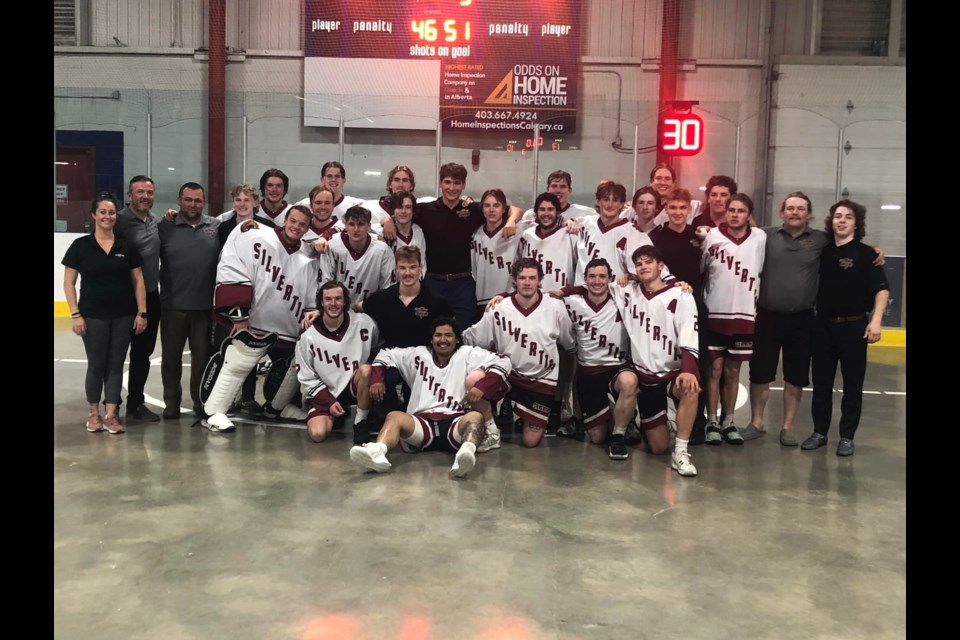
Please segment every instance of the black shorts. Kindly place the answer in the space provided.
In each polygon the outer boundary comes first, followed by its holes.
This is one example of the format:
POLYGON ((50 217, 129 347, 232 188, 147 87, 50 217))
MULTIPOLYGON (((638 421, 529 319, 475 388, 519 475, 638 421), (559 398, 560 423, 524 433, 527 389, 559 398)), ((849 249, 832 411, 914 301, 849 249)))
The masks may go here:
POLYGON ((799 387, 807 387, 809 383, 813 336, 813 329, 815 318, 813 310, 792 314, 782 314, 758 307, 755 329, 754 344, 754 354, 750 361, 749 380, 755 384, 767 384, 775 380, 781 351, 783 355, 783 377, 786 382, 799 387))
MULTIPOLYGON (((336 399, 343 409, 348 411, 350 407, 357 404, 355 384, 352 378, 347 387, 336 399)), ((312 398, 307 398, 307 405, 309 409, 307 417, 307 421, 319 416, 327 416, 333 418, 329 411, 329 406, 326 406, 316 399, 312 398)))
POLYGON ((727 335, 707 330, 708 357, 710 361, 721 358, 742 362, 747 362, 751 360, 754 347, 754 334, 741 334, 727 335))
POLYGON ((611 404, 616 398, 612 388, 619 369, 589 373, 580 368, 577 373, 575 380, 576 390, 583 417, 583 424, 587 429, 607 423, 612 414, 611 404))
POLYGON ((458 451, 462 443, 458 428, 459 421, 466 414, 461 414, 446 418, 436 419, 419 415, 412 415, 415 425, 413 434, 408 438, 402 438, 400 442, 402 450, 409 453, 424 451, 443 451, 454 453, 458 451))
MULTIPOLYGON (((638 391, 638 408, 640 416, 639 430, 644 431, 667 424, 667 399, 672 396, 674 380, 668 382, 652 385, 640 384, 638 391)), ((676 407, 677 401, 674 397, 674 402, 676 407)))
POLYGON ((506 396, 513 402, 513 411, 525 422, 533 426, 543 429, 547 427, 553 401, 553 396, 523 388, 513 386, 506 396))

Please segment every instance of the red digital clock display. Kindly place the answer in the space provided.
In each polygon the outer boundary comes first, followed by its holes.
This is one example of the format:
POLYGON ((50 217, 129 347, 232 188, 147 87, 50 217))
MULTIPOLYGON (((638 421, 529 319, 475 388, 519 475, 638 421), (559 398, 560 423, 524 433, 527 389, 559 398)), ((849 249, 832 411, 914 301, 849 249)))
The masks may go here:
POLYGON ((704 136, 704 124, 702 118, 689 112, 685 113, 668 112, 661 115, 659 148, 664 154, 672 156, 692 156, 701 152, 703 148, 704 136))

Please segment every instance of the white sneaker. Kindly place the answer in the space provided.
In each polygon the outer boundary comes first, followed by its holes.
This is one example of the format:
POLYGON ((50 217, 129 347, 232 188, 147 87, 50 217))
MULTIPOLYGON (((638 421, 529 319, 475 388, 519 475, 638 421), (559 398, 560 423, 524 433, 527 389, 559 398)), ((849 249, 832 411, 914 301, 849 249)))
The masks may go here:
POLYGON ((216 413, 201 420, 201 425, 212 432, 219 433, 231 432, 235 431, 235 426, 229 418, 224 413, 216 413))
POLYGON ((671 455, 671 467, 675 470, 682 476, 691 477, 697 475, 697 470, 691 461, 689 452, 685 450, 683 451, 674 451, 671 455))
POLYGON ((483 440, 476 449, 476 453, 484 453, 493 449, 497 449, 501 447, 501 436, 499 428, 492 429, 488 428, 485 436, 483 440))
POLYGON ((477 449, 473 443, 467 442, 462 444, 455 457, 455 460, 450 470, 450 474, 455 477, 465 477, 474 467, 476 462, 475 453, 477 449))
POLYGON ((362 468, 369 469, 382 473, 388 471, 392 466, 386 457, 387 450, 386 446, 381 443, 367 443, 361 446, 353 446, 350 450, 350 457, 353 462, 362 468))

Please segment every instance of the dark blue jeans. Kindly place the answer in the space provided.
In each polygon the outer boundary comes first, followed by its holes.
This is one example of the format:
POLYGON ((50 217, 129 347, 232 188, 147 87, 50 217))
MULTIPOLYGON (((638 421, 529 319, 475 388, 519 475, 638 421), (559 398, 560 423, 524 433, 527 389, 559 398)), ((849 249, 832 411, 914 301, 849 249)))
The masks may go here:
POLYGON ((450 281, 429 277, 425 277, 424 282, 433 293, 443 296, 453 308, 456 315, 455 319, 458 330, 462 332, 474 324, 477 320, 476 313, 477 302, 476 295, 476 284, 473 277, 469 277, 450 281))

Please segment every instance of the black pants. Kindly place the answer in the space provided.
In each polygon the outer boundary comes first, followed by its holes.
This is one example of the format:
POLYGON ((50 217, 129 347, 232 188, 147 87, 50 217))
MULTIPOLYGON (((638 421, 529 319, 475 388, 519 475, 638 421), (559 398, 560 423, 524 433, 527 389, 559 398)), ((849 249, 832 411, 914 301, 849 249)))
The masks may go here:
POLYGON ((161 316, 160 332, 162 361, 161 368, 164 401, 167 409, 179 411, 182 400, 182 360, 184 347, 189 341, 190 357, 190 394, 193 410, 202 409, 203 404, 200 400, 200 385, 204 369, 209 357, 211 314, 209 310, 183 310, 163 309, 161 316))
POLYGON ((861 417, 863 389, 867 358, 867 341, 864 335, 869 320, 865 317, 857 321, 834 323, 822 318, 817 318, 814 327, 813 354, 813 388, 811 412, 815 431, 820 434, 827 435, 832 417, 833 389, 838 362, 841 370, 843 390, 839 431, 841 438, 853 439, 861 417))
POLYGON ((157 290, 146 294, 147 310, 147 327, 144 332, 138 335, 134 334, 130 343, 130 360, 128 384, 127 411, 132 411, 144 403, 144 390, 150 368, 150 358, 155 348, 161 316, 161 305, 159 291, 157 290))
POLYGON ((106 403, 118 405, 120 401, 123 366, 133 331, 134 315, 105 319, 89 318, 85 319, 86 329, 83 339, 87 360, 87 370, 85 378, 85 393, 88 404, 100 404, 101 392, 106 403))
POLYGON ((383 401, 384 412, 397 411, 401 411, 405 412, 409 401, 410 393, 410 388, 403 380, 396 368, 390 367, 385 371, 385 393, 383 401), (397 386, 401 386, 402 400, 398 392, 397 386))

